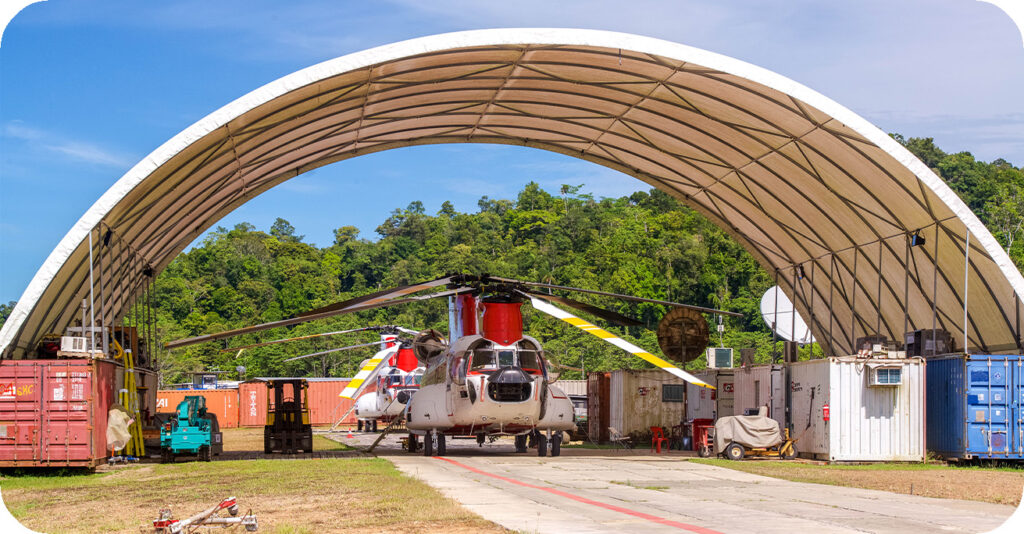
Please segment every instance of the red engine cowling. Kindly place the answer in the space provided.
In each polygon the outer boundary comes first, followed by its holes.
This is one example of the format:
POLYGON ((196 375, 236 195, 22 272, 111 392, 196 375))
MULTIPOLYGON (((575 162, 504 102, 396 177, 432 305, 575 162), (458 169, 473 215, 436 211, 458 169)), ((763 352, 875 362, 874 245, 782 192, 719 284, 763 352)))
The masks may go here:
POLYGON ((483 314, 481 334, 484 338, 502 345, 509 345, 523 338, 522 329, 522 323, 521 302, 513 302, 483 301, 482 306, 483 314))

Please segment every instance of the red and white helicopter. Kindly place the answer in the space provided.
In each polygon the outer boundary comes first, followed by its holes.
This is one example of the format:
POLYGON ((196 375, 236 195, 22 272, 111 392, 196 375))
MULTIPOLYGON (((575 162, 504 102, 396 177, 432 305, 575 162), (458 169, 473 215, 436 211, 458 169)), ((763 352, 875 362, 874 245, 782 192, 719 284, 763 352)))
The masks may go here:
MULTIPOLYGON (((238 347, 222 349, 222 352, 239 351, 269 345, 329 336, 334 336, 372 331, 380 333, 380 350, 360 365, 360 372, 342 393, 342 397, 356 400, 350 412, 355 411, 359 431, 377 432, 378 422, 388 423, 404 413, 406 401, 419 386, 425 368, 420 365, 412 349, 411 337, 400 339, 399 334, 415 335, 419 331, 395 325, 378 325, 339 331, 321 333, 281 339, 238 347), (369 384, 376 384, 374 389, 364 393, 369 384)), ((329 354, 377 345, 377 341, 345 346, 289 358, 285 362, 316 357, 323 357, 329 354)), ((348 417, 348 412, 341 419, 348 417)))
MULTIPOLYGON (((564 321, 614 345, 686 381, 702 387, 713 387, 669 362, 553 305, 557 303, 581 310, 618 325, 637 326, 641 324, 620 314, 568 298, 537 292, 537 288, 578 292, 665 305, 673 308, 659 323, 658 338, 664 355, 683 364, 702 354, 709 338, 707 324, 700 312, 737 316, 738 313, 613 293, 482 275, 456 274, 425 282, 382 291, 319 308, 293 318, 235 330, 166 343, 168 349, 311 320, 433 298, 449 298, 450 342, 434 329, 421 332, 412 340, 412 349, 420 365, 426 368, 418 391, 413 396, 399 395, 398 399, 407 402, 406 424, 411 433, 409 452, 416 451, 416 436, 423 436, 423 454, 446 454, 446 436, 475 436, 481 445, 489 435, 515 435, 516 452, 526 452, 527 435, 539 431, 538 456, 546 456, 549 447, 552 456, 559 456, 562 432, 574 428, 572 403, 548 373, 548 364, 539 341, 523 334, 521 307, 527 300, 535 310, 564 321), (445 290, 423 295, 415 294, 441 288, 445 290)), ((349 385, 354 391, 382 364, 370 360, 349 385)))

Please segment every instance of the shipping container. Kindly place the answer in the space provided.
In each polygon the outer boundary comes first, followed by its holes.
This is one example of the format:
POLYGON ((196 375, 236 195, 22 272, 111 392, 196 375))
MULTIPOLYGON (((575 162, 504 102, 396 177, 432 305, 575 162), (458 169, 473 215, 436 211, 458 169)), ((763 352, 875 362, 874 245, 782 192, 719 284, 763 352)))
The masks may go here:
POLYGON ((788 364, 788 383, 791 394, 792 436, 798 440, 796 446, 801 456, 830 461, 924 461, 925 454, 925 361, 919 358, 903 359, 870 359, 851 357, 835 357, 788 364))
MULTIPOLYGON (((335 424, 341 416, 348 414, 343 424, 357 424, 354 412, 348 413, 353 404, 352 400, 340 397, 340 394, 349 383, 350 378, 306 378, 309 386, 307 391, 312 426, 323 426, 335 424)), ((266 421, 267 401, 267 388, 263 378, 240 383, 238 391, 239 415, 238 419, 241 426, 253 427, 264 426, 266 421)), ((363 394, 373 391, 375 386, 371 383, 363 394)))
POLYGON ((159 390, 157 401, 157 411, 164 413, 173 413, 186 396, 201 396, 205 398, 207 412, 216 414, 218 422, 220 428, 233 428, 239 425, 239 413, 238 390, 230 389, 223 390, 159 390))
POLYGON ((972 354, 927 359, 927 445, 929 450, 948 460, 966 460, 975 458, 1021 460, 1024 456, 1024 355, 983 355, 972 354))
POLYGON ((711 389, 687 383, 687 420, 698 419, 708 419, 715 420, 720 417, 734 415, 734 400, 735 394, 734 369, 710 369, 693 374, 698 378, 709 384, 713 385, 717 389, 711 389))
POLYGON ((56 360, 7 360, 0 363, 0 467, 70 466, 75 467, 93 467, 103 462, 108 454, 106 444, 107 413, 116 402, 115 371, 118 365, 108 360, 78 359, 56 360))
POLYGON ((733 376, 733 381, 735 393, 734 404, 734 415, 745 415, 748 410, 756 410, 762 406, 768 406, 768 416, 779 422, 780 428, 784 428, 785 422, 784 370, 782 365, 766 365, 735 369, 733 376))
POLYGON ((587 380, 558 380, 552 384, 561 389, 566 395, 577 396, 587 396, 587 380))
POLYGON ((610 373, 609 390, 609 425, 625 435, 635 432, 647 432, 652 426, 669 427, 682 424, 685 414, 685 382, 661 370, 617 370, 610 373))

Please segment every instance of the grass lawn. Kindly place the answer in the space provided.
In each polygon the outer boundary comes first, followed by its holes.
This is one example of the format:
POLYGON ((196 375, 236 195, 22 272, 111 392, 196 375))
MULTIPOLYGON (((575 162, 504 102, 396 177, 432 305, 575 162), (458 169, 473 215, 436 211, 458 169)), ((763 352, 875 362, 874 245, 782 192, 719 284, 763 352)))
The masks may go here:
MULTIPOLYGON (((260 532, 287 534, 330 532, 387 532, 432 531, 463 533, 507 531, 469 512, 424 483, 401 474, 388 460, 370 458, 340 458, 336 459, 291 459, 199 462, 192 461, 169 464, 147 464, 106 468, 99 473, 66 475, 61 472, 16 476, 0 474, 0 489, 9 511, 27 527, 42 532, 139 532, 139 527, 150 527, 161 508, 170 508, 178 519, 190 516, 230 496, 236 496, 243 514, 250 507, 259 520, 260 532)), ((262 450, 262 429, 226 429, 224 447, 228 450, 262 450)), ((316 450, 346 447, 324 437, 314 436, 316 450)))
POLYGON ((1005 467, 993 468, 948 466, 942 463, 912 464, 883 463, 858 465, 825 465, 803 462, 792 462, 773 460, 747 460, 738 462, 722 459, 689 459, 689 461, 799 482, 806 482, 872 489, 931 497, 963 499, 1014 505, 1019 503, 1024 485, 1024 470, 1005 467))

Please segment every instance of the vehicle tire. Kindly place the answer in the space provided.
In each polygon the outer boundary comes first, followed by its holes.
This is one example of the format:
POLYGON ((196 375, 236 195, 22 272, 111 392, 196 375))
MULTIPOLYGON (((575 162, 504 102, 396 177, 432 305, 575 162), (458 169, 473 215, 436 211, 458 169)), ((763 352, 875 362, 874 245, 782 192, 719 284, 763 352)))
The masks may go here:
POLYGON ((706 445, 701 445, 698 449, 698 454, 700 457, 707 458, 712 456, 711 448, 706 445))
POLYGON ((161 463, 169 463, 171 462, 170 458, 171 454, 169 449, 162 449, 161 452, 161 463))
POLYGON ((377 433, 378 431, 378 421, 376 420, 375 419, 372 423, 372 431, 373 433, 377 433))
POLYGON ((357 420, 357 432, 362 432, 363 430, 363 422, 360 418, 360 420, 357 420))
POLYGON ((563 434, 560 430, 552 437, 551 442, 551 456, 556 457, 560 456, 560 446, 563 439, 563 434))
POLYGON ((538 433, 536 441, 537 445, 538 457, 545 457, 547 453, 547 439, 546 435, 542 433, 538 433))
POLYGON ((786 460, 794 460, 797 456, 798 452, 796 448, 795 443, 790 443, 789 449, 787 451, 782 457, 786 460))
POLYGON ((423 452, 425 457, 429 457, 433 456, 433 444, 434 440, 432 431, 427 431, 424 437, 423 446, 423 452))
POLYGON ((515 445, 515 453, 525 453, 528 451, 527 442, 528 436, 524 434, 525 435, 518 435, 514 437, 515 445))
POLYGON ((202 446, 199 450, 199 460, 206 462, 210 462, 212 459, 212 449, 208 446, 202 446))
POLYGON ((437 437, 437 456, 446 456, 446 438, 444 434, 438 432, 437 437))
POLYGON ((733 442, 726 447, 724 451, 726 458, 736 461, 744 459, 745 452, 744 448, 740 443, 733 442))
POLYGON ((418 449, 417 438, 416 434, 410 433, 407 439, 407 452, 411 453, 415 453, 418 449))

